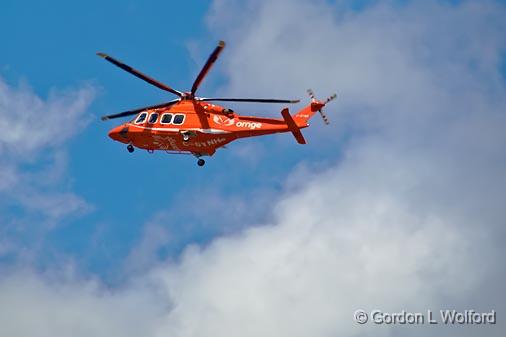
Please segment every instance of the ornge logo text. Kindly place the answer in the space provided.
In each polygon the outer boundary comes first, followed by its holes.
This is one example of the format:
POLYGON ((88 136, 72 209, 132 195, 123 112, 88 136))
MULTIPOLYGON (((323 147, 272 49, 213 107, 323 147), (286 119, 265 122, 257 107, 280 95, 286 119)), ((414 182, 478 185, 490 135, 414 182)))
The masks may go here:
POLYGON ((238 127, 253 129, 261 128, 262 127, 262 123, 256 122, 244 122, 238 121, 235 125, 238 127))

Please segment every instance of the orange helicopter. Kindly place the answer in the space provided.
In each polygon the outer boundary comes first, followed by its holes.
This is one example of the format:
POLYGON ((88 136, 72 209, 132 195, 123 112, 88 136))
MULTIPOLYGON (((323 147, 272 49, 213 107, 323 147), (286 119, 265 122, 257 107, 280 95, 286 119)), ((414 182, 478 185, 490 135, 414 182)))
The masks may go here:
POLYGON ((197 164, 202 167, 205 163, 201 156, 212 156, 216 150, 237 139, 278 133, 291 132, 298 143, 305 144, 306 142, 300 130, 309 126, 308 121, 316 112, 320 113, 325 123, 328 124, 328 119, 321 109, 329 102, 335 98, 335 94, 323 101, 316 100, 312 92, 308 90, 311 99, 311 103, 292 116, 286 107, 281 112, 282 118, 270 118, 238 115, 233 110, 207 102, 246 102, 269 103, 298 103, 298 100, 235 98, 205 98, 195 96, 196 91, 224 48, 225 43, 221 41, 211 54, 195 80, 190 92, 182 92, 174 89, 103 53, 96 54, 122 69, 143 80, 161 89, 176 95, 178 98, 167 102, 110 115, 103 116, 101 120, 106 120, 128 116, 137 115, 134 119, 110 130, 109 137, 116 141, 127 144, 127 149, 130 153, 134 151, 134 147, 147 150, 151 153, 157 150, 162 150, 172 154, 193 154, 198 160, 197 164))

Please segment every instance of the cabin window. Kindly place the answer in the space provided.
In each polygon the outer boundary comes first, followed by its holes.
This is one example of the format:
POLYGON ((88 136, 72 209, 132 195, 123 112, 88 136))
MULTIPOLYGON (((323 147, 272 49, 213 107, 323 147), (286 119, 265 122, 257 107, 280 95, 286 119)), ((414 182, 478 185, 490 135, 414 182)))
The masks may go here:
POLYGON ((172 114, 168 113, 166 113, 162 115, 161 119, 161 123, 164 124, 170 124, 172 120, 172 114))
POLYGON ((154 124, 154 122, 155 124, 158 118, 158 113, 152 113, 149 118, 148 123, 154 124))
POLYGON ((183 124, 184 118, 185 120, 185 115, 181 114, 175 114, 173 120, 173 124, 178 125, 183 124))
POLYGON ((144 122, 145 122, 147 115, 147 114, 148 113, 144 112, 140 114, 137 118, 135 122, 136 124, 140 124, 144 122))

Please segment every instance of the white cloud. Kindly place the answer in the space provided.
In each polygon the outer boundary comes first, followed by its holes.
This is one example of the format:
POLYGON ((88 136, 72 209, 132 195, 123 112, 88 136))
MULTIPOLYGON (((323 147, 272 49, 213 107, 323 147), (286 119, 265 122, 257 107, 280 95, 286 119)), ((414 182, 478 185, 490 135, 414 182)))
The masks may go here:
POLYGON ((160 317, 161 308, 156 307, 156 299, 144 289, 135 287, 129 292, 120 292, 112 293, 106 289, 98 286, 95 281, 83 282, 60 275, 57 280, 53 278, 44 280, 40 277, 25 271, 12 276, 4 277, 0 289, 1 304, 0 309, 0 331, 2 336, 38 336, 42 337, 59 336, 135 336, 144 335, 152 331, 151 324, 155 323, 155 317, 160 317))
MULTIPOLYGON (((332 169, 311 171, 311 165, 288 179, 290 187, 273 207, 274 219, 268 223, 216 239, 208 247, 189 246, 181 257, 138 277, 122 289, 105 291, 93 281, 56 281, 34 273, 0 279, 0 335, 19 336, 43 335, 59 336, 76 335, 99 336, 108 334, 187 337, 196 336, 253 336, 424 335, 428 334, 502 336, 504 326, 500 318, 506 303, 502 283, 506 269, 501 259, 504 254, 505 144, 505 86, 498 68, 499 56, 506 46, 504 34, 506 8, 491 2, 466 2, 456 5, 417 1, 399 5, 379 3, 362 12, 345 10, 341 3, 290 1, 250 1, 244 5, 222 0, 215 2, 209 21, 216 33, 228 37, 227 57, 223 59, 231 94, 263 94, 267 88, 277 95, 290 95, 304 90, 307 84, 323 95, 335 88, 341 93, 338 101, 327 107, 334 124, 312 140, 334 144, 338 133, 349 127, 359 131, 344 149, 334 149, 328 155, 343 155, 332 169), (449 308, 498 311, 498 325, 489 327, 394 327, 354 324, 352 316, 354 309, 380 309, 391 311, 449 308)), ((165 233, 156 230, 150 235, 163 241, 165 233)), ((153 255, 144 243, 139 249, 153 255)), ((228 213, 225 201, 222 216, 228 213)))
POLYGON ((0 78, 0 151, 3 156, 9 155, 25 159, 34 156, 39 151, 60 145, 83 129, 90 120, 90 116, 84 114, 94 95, 94 90, 90 85, 77 90, 62 91, 52 90, 46 100, 40 99, 27 85, 22 85, 18 88, 12 88, 0 78))
MULTIPOLYGON (((490 260, 497 257, 494 249, 485 247, 490 237, 469 227, 482 224, 458 222, 450 216, 415 210, 409 201, 410 190, 419 183, 411 167, 387 170, 380 174, 381 178, 368 176, 362 184, 351 179, 359 171, 370 172, 369 154, 353 159, 343 167, 326 172, 314 177, 295 195, 285 198, 276 208, 277 219, 271 224, 249 229, 241 233, 215 240, 208 248, 189 247, 179 261, 158 267, 129 287, 109 291, 99 288, 94 281, 61 280, 32 274, 16 275, 0 281, 0 313, 2 334, 13 336, 46 335, 64 336, 70 334, 100 336, 112 333, 125 335, 180 336, 280 336, 334 336, 338 334, 358 335, 362 334, 389 335, 389 331, 375 326, 357 326, 352 320, 352 312, 358 308, 392 310, 423 310, 458 303, 458 299, 476 288, 492 268, 490 260), (473 250, 475 245, 484 247, 477 256, 473 250), (23 317, 28 324, 20 324, 18 317, 23 317)), ((383 161, 388 168, 398 168, 399 164, 394 158, 383 161)))
MULTIPOLYGON (((24 83, 16 87, 9 85, 0 76, 0 196, 2 212, 0 234, 5 242, 18 240, 17 233, 33 233, 33 237, 39 236, 43 230, 50 228, 67 216, 73 214, 80 214, 89 210, 91 206, 85 201, 71 191, 62 189, 60 184, 65 178, 67 160, 66 151, 66 142, 80 132, 90 121, 90 115, 85 112, 94 97, 94 88, 88 85, 75 90, 60 90, 52 89, 45 99, 40 97, 24 83)), ((34 248, 34 243, 29 247, 21 247, 11 242, 0 256, 12 253, 23 255, 25 250, 34 248)))

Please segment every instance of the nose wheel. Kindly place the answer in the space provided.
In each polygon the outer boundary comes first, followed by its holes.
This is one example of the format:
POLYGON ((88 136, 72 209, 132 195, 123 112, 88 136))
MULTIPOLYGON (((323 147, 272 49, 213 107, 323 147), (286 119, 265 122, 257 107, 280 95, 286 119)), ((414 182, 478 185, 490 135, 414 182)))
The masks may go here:
POLYGON ((201 167, 205 165, 205 160, 203 159, 198 159, 197 164, 197 165, 201 167))
POLYGON ((133 145, 129 144, 127 147, 128 152, 130 153, 134 152, 134 148, 133 145))

